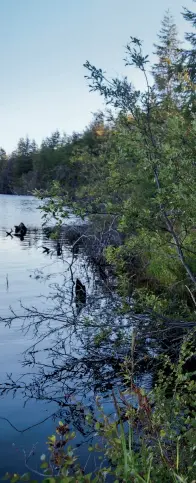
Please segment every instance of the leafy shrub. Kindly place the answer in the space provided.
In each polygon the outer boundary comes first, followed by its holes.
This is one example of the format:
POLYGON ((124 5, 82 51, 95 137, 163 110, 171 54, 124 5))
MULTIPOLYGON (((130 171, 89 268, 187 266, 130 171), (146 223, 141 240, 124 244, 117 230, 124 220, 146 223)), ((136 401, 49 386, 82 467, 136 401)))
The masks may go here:
MULTIPOLYGON (((75 439, 75 433, 70 431, 69 426, 59 421, 55 434, 48 438, 47 444, 50 456, 41 455, 41 465, 39 474, 42 478, 44 483, 94 482, 95 483, 108 481, 109 476, 116 483, 124 482, 143 483, 167 482, 194 483, 194 479, 196 464, 195 456, 196 448, 196 378, 194 349, 195 345, 195 334, 191 334, 183 341, 178 362, 172 363, 169 357, 165 356, 162 369, 159 373, 158 381, 153 390, 148 394, 133 382, 132 365, 130 360, 125 360, 122 367, 122 372, 126 387, 124 391, 113 391, 111 395, 114 410, 112 415, 107 416, 98 396, 97 399, 98 417, 96 421, 91 414, 86 413, 86 421, 88 425, 92 425, 97 433, 99 442, 89 448, 89 452, 95 451, 100 454, 100 470, 95 470, 95 474, 85 474, 78 462, 75 448, 68 444, 75 439)), ((14 483, 21 481, 34 482, 29 472, 21 476, 17 474, 12 475, 8 474, 4 478, 14 483)), ((25 466, 30 469, 28 459, 25 466)))

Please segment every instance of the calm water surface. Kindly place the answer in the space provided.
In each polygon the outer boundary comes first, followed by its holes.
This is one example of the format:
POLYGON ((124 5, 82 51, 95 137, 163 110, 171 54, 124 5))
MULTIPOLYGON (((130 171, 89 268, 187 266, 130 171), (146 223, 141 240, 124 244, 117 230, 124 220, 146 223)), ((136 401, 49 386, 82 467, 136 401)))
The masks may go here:
MULTIPOLYGON (((80 249, 73 260, 73 252, 69 242, 64 237, 62 256, 57 256, 56 241, 49 239, 47 229, 43 229, 39 203, 34 197, 0 195, 0 316, 4 318, 9 317, 11 306, 19 315, 9 328, 0 321, 0 385, 7 381, 7 375, 12 374, 13 379, 21 381, 21 374, 28 373, 26 381, 32 381, 32 372, 37 370, 38 365, 34 368, 23 366, 24 351, 32 345, 32 330, 25 334, 20 330, 24 313, 20 300, 25 307, 34 307, 41 312, 49 313, 52 308, 52 314, 56 313, 57 317, 52 323, 55 329, 59 316, 63 325, 64 319, 73 321, 73 314, 76 309, 73 296, 74 288, 74 281, 77 277, 85 284, 87 292, 87 304, 82 310, 83 323, 80 330, 80 314, 76 320, 77 331, 73 331, 69 341, 67 337, 67 325, 60 337, 67 344, 61 358, 56 361, 63 366, 68 363, 68 374, 65 381, 69 388, 75 388, 76 397, 84 403, 91 401, 91 380, 95 391, 98 382, 98 392, 103 379, 106 383, 101 390, 107 392, 107 383, 111 381, 111 368, 110 363, 111 353, 119 357, 119 345, 112 350, 112 341, 102 349, 91 350, 91 343, 96 333, 96 322, 101 323, 103 328, 112 327, 114 342, 120 327, 127 325, 126 318, 117 314, 113 307, 118 307, 116 296, 104 289, 99 276, 95 272, 84 253, 80 249), (22 222, 27 226, 28 231, 23 241, 16 237, 7 236, 5 232, 22 222), (84 368, 77 364, 77 348, 85 347, 82 356, 87 357, 87 364, 84 368), (84 320, 92 320, 93 316, 93 328, 85 329, 84 320), (73 378, 69 368, 69 363, 76 354, 76 365, 72 364, 73 378), (43 245, 50 249, 49 255, 43 252, 43 245)), ((54 432, 56 423, 50 416, 60 408, 56 403, 50 402, 31 399, 24 405, 25 399, 18 390, 13 400, 13 394, 0 395, 0 478, 6 471, 24 473, 24 450, 27 454, 36 443, 36 450, 32 465, 35 469, 40 461, 40 456, 45 450, 47 437, 54 432), (22 430, 40 422, 40 424, 22 433, 15 429, 22 430)), ((88 443, 81 446, 78 451, 83 467, 88 459, 87 471, 92 471, 94 464, 94 456, 88 457, 88 443)), ((52 387, 46 387, 54 402, 53 395, 57 393, 59 398, 66 397, 59 386, 60 382, 54 378, 52 387)), ((45 340, 41 343, 38 358, 40 364, 47 363, 45 347, 50 346, 50 340, 45 340)), ((76 225, 78 220, 71 215, 67 224, 76 225)), ((128 328, 127 349, 130 350, 130 327, 128 328)), ((81 434, 77 433, 76 444, 84 440, 81 434)), ((123 341, 122 356, 126 355, 126 345, 123 341)), ((111 410, 110 400, 105 407, 106 412, 111 410)), ((146 385, 146 378, 139 383, 146 385)), ((116 371, 114 366, 114 377, 116 377, 116 371)), ((73 415, 71 423, 75 424, 73 415)), ((58 350, 62 350, 58 344, 58 350)))
MULTIPOLYGON (((20 307, 20 298, 25 306, 35 305, 40 309, 44 301, 39 298, 40 294, 48 296, 51 283, 62 283, 62 274, 65 269, 65 263, 70 261, 72 254, 68 246, 64 248, 63 255, 64 261, 55 255, 51 257, 43 253, 42 246, 50 247, 50 242, 42 228, 42 222, 41 213, 38 209, 39 202, 32 197, 0 195, 0 313, 1 317, 7 317, 9 313, 9 307, 23 311, 20 307), (6 232, 21 222, 25 223, 28 229, 27 235, 22 242, 18 237, 6 237, 6 232)), ((18 432, 3 418, 7 418, 15 427, 21 430, 42 420, 54 412, 57 407, 53 404, 47 404, 30 400, 24 408, 24 400, 18 394, 13 398, 11 394, 0 397, 0 477, 7 471, 24 472, 24 458, 23 449, 27 452, 31 450, 32 446, 37 443, 37 454, 34 458, 34 467, 45 447, 45 442, 48 436, 54 431, 55 423, 50 419, 40 425, 22 434, 18 432)), ((0 383, 6 379, 6 374, 12 373, 15 378, 21 374, 22 370, 21 366, 22 354, 31 342, 31 334, 24 335, 20 330, 20 323, 18 320, 11 328, 5 327, 3 323, 0 324, 0 383)), ((80 260, 75 276, 81 276, 80 260)), ((81 449, 81 456, 86 460, 86 453, 81 449)), ((74 218, 70 218, 69 223, 74 223, 74 218)))

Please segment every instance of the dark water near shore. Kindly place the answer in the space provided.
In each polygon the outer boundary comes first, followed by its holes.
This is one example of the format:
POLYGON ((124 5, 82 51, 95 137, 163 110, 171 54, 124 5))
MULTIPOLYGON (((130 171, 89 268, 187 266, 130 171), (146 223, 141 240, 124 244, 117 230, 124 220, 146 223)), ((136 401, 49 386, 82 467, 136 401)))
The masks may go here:
MULTIPOLYGON (((118 337, 119 327, 124 327, 127 323, 126 318, 118 315, 114 308, 118 308, 118 301, 113 293, 107 289, 85 254, 84 250, 79 248, 73 256, 71 241, 64 236, 59 240, 63 251, 58 257, 57 242, 49 237, 47 228, 43 228, 39 203, 34 197, 0 195, 0 317, 5 318, 10 317, 10 306, 16 314, 10 328, 0 321, 0 388, 8 380, 7 375, 12 374, 12 379, 20 386, 25 381, 25 387, 17 391, 13 399, 13 391, 0 396, 0 478, 6 471, 24 473, 24 450, 27 455, 36 444, 36 451, 31 464, 35 469, 40 461, 40 455, 46 452, 45 443, 49 435, 53 434, 60 418, 68 421, 77 433, 76 444, 83 444, 77 449, 81 463, 89 471, 94 468, 94 455, 89 457, 87 440, 93 435, 83 435, 85 424, 76 406, 79 402, 90 407, 94 404, 94 392, 102 390, 104 395, 111 386, 112 377, 116 377, 115 364, 118 360, 120 349, 116 350, 115 342, 118 337), (35 364, 24 364, 25 352, 35 341, 35 323, 39 318, 28 314, 31 325, 29 330, 21 331, 25 311, 24 307, 32 309, 43 315, 36 338, 41 338, 35 364), (98 349, 94 343, 94 337, 97 333, 96 325, 102 324, 102 328, 114 327, 113 339, 109 343, 98 349), (85 285, 87 294, 86 305, 79 314, 75 301, 75 282, 78 277, 85 285), (21 222, 29 228, 23 241, 5 234, 21 222), (44 374, 54 372, 49 382, 44 374), (43 253, 43 246, 49 248, 49 253, 43 253), (57 420, 50 416, 58 413, 57 420), (65 401, 68 406, 63 414, 65 401), (46 338, 42 337, 45 333, 49 334, 46 338), (27 388, 31 383, 31 391, 27 388)), ((131 319, 129 319, 127 345, 123 344, 123 357, 130 348, 131 319)), ((74 216, 70 216, 66 224, 73 226, 79 222, 74 216)), ((147 373, 140 381, 140 385, 147 385, 149 377, 147 373)), ((108 400, 104 409, 110 412, 112 405, 108 400)), ((116 384, 120 383, 117 377, 116 384)))
MULTIPOLYGON (((37 209, 39 202, 32 197, 2 196, 0 198, 0 312, 1 317, 7 317, 11 306, 22 313, 19 302, 20 298, 25 306, 35 305, 41 309, 43 301, 38 298, 40 294, 48 295, 51 283, 61 283, 63 279, 61 274, 65 268, 65 264, 71 260, 71 253, 69 247, 64 246, 63 255, 65 262, 54 253, 51 257, 43 253, 42 245, 54 249, 54 242, 50 241, 43 230, 42 225, 41 212, 37 209), (22 221, 28 228, 27 235, 22 242, 18 237, 6 237, 6 232, 22 221)), ((18 432, 3 418, 7 418, 17 429, 22 430, 45 419, 57 409, 55 403, 48 404, 44 402, 32 400, 24 407, 24 401, 19 391, 13 400, 12 394, 0 397, 0 473, 1 477, 6 471, 24 471, 24 458, 23 449, 28 453, 37 442, 37 455, 41 454, 45 448, 45 443, 47 436, 53 433, 56 424, 50 419, 22 434, 18 432)), ((24 335, 20 330, 20 320, 17 320, 11 328, 5 327, 3 323, 0 324, 0 382, 5 381, 7 373, 12 373, 15 379, 25 370, 21 367, 22 354, 32 342, 31 334, 24 335)), ((78 277, 80 272, 81 259, 78 264, 78 277)), ((67 222, 74 223, 74 217, 67 222)))
MULTIPOLYGON (((63 240, 61 256, 57 256, 56 241, 50 239, 46 228, 43 228, 39 202, 32 197, 0 195, 0 317, 5 318, 10 316, 10 306, 18 316, 13 321, 11 327, 5 326, 4 321, 0 322, 0 385, 4 386, 9 374, 20 386, 24 373, 27 385, 31 383, 43 364, 51 364, 51 359, 47 360, 48 354, 44 351, 54 343, 54 337, 48 338, 40 343, 38 357, 35 366, 24 366, 24 352, 34 343, 32 326, 29 331, 20 331, 23 321, 24 307, 33 307, 47 315, 39 328, 39 335, 43 333, 49 320, 55 315, 50 327, 55 328, 60 324, 64 327, 59 337, 65 338, 65 347, 60 359, 54 352, 57 365, 68 364, 68 369, 62 382, 54 376, 49 384, 38 377, 38 387, 33 387, 32 392, 17 390, 13 399, 13 391, 0 396, 0 478, 6 471, 23 473, 25 469, 24 464, 24 451, 27 455, 36 444, 36 451, 31 463, 34 468, 39 468, 40 456, 46 449, 45 443, 49 435, 54 433, 58 420, 49 416, 59 411, 59 405, 55 401, 64 401, 64 392, 70 393, 74 387, 74 397, 84 404, 93 402, 92 385, 103 379, 110 380, 110 372, 107 362, 102 374, 102 361, 103 354, 97 353, 98 361, 94 367, 88 360, 81 367, 76 361, 85 353, 78 354, 78 347, 83 345, 83 331, 76 332, 63 326, 64 318, 69 326, 76 319, 78 327, 80 318, 77 313, 74 301, 74 281, 78 278, 85 284, 87 292, 87 304, 83 312, 86 317, 92 318, 92 313, 97 320, 107 324, 112 315, 110 311, 106 312, 106 305, 108 301, 108 294, 103 294, 103 288, 84 254, 79 250, 74 257, 69 241, 63 240), (5 234, 21 222, 29 228, 23 241, 16 236, 11 237, 5 234), (43 246, 50 250, 49 254, 43 252, 43 246)), ((71 409, 66 415, 69 422, 78 429, 75 444, 83 443, 78 450, 81 463, 84 467, 88 458, 87 470, 92 471, 94 464, 94 456, 89 458, 85 437, 82 433, 84 421, 80 421, 80 415, 71 409)), ((74 226, 78 220, 71 215, 67 223, 74 226)), ((85 335, 88 345, 91 338, 91 329, 89 334, 85 335)), ((93 358, 94 354, 88 346, 89 357, 93 358)), ((55 334, 57 340, 60 334, 55 334)), ((62 349, 58 346, 59 354, 62 349)), ((67 402, 71 401, 67 395, 67 402)))

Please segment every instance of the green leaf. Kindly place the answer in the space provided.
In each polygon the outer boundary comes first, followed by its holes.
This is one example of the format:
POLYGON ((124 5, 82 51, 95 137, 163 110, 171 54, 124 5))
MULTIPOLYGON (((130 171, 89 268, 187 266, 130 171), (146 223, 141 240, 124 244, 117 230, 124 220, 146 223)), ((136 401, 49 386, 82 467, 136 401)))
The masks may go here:
POLYGON ((49 437, 48 436, 48 440, 52 443, 55 443, 56 441, 56 437, 57 436, 53 435, 49 437))
POLYGON ((5 481, 10 479, 11 475, 7 472, 3 478, 2 476, 2 480, 4 480, 5 481))
POLYGON ((22 481, 29 481, 29 480, 31 476, 29 473, 25 473, 20 477, 22 481))
POLYGON ((18 474, 14 474, 11 479, 11 481, 10 479, 11 483, 17 483, 15 482, 19 481, 20 477, 18 474))
POLYGON ((45 460, 40 466, 41 469, 45 469, 48 468, 48 464, 45 460))

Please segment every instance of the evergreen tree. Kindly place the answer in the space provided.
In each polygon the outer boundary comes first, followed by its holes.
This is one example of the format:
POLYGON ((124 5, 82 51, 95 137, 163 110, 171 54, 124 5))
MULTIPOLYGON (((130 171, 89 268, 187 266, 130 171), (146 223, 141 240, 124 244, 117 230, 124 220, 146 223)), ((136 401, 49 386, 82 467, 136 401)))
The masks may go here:
MULTIPOLYGON (((190 79, 193 84, 196 80, 196 32, 190 32, 185 34, 185 36, 186 40, 190 42, 192 49, 189 50, 185 52, 185 58, 187 62, 188 74, 189 72, 190 79)), ((196 13, 184 8, 184 10, 183 17, 191 24, 193 28, 196 28, 196 13)))
POLYGON ((175 91, 174 88, 176 84, 177 80, 176 72, 174 66, 177 62, 179 57, 179 42, 178 38, 177 29, 172 16, 168 10, 164 16, 161 29, 158 35, 159 42, 158 44, 154 44, 155 50, 154 54, 156 54, 158 58, 158 63, 154 64, 152 71, 155 81, 155 85, 161 97, 169 96, 170 97, 175 95, 175 91))
POLYGON ((33 170, 33 154, 36 152, 37 148, 36 144, 34 140, 32 141, 27 137, 25 138, 21 138, 18 143, 18 145, 16 151, 13 155, 15 159, 15 170, 14 168, 16 178, 21 176, 33 170))

